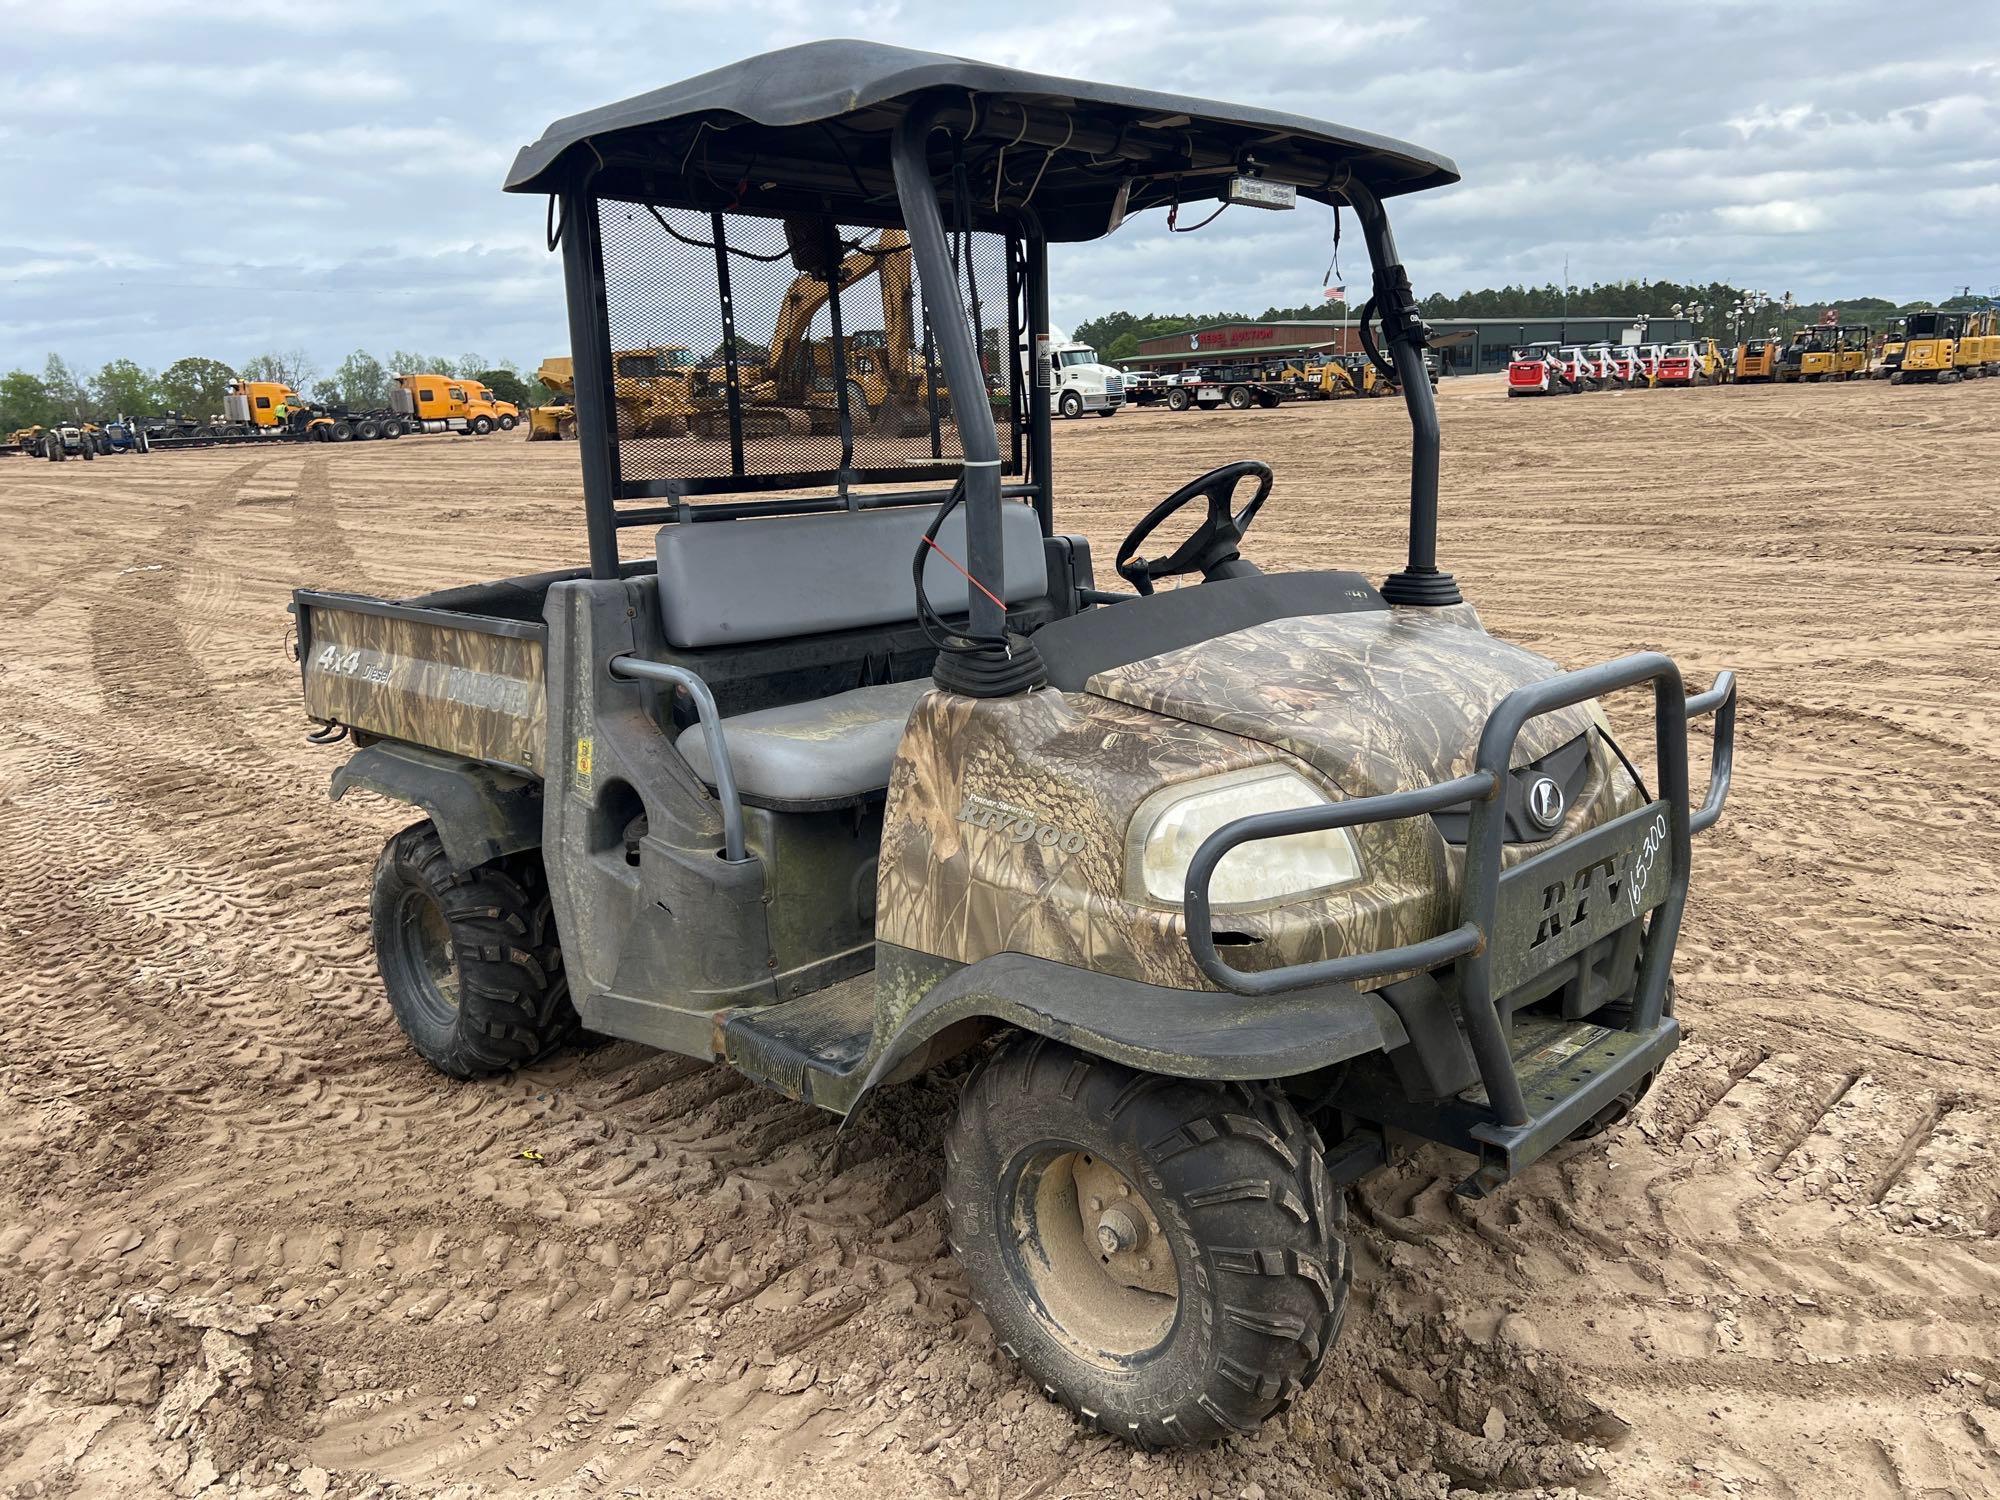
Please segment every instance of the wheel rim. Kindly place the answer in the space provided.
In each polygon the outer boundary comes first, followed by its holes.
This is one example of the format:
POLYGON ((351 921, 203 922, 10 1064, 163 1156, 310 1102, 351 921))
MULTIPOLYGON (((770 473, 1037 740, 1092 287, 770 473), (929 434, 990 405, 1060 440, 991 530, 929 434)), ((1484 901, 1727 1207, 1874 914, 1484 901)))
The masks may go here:
POLYGON ((405 966, 423 1008, 436 1023, 449 1026, 458 1009, 459 989, 455 952, 446 918, 436 900, 426 891, 412 889, 404 894, 397 910, 396 936, 406 961, 405 966))
POLYGON ((1013 1231, 1005 1240, 1013 1274, 1063 1341, 1081 1357, 1106 1368, 1126 1367, 1167 1343, 1179 1312, 1179 1272, 1157 1211, 1126 1176, 1094 1153, 1051 1143, 1027 1154, 1014 1173, 1009 1207, 1013 1231))

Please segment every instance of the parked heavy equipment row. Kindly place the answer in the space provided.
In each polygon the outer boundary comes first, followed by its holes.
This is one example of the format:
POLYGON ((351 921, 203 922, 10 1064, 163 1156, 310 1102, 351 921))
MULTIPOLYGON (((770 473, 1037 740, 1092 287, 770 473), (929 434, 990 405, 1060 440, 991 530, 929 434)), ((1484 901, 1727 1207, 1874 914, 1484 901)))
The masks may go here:
POLYGON ((0 454, 14 454, 57 461, 73 458, 92 459, 126 452, 145 451, 146 445, 138 424, 121 417, 100 424, 86 420, 68 419, 49 424, 35 424, 12 431, 0 445, 0 454))
POLYGON ((516 427, 520 411, 514 403, 502 401, 480 382, 433 374, 394 374, 387 406, 363 410, 312 402, 282 381, 237 380, 225 389, 223 413, 202 422, 173 411, 141 420, 137 425, 150 447, 167 449, 298 441, 348 442, 398 438, 406 434, 455 432, 481 435, 516 427))
POLYGON ((1973 312, 1922 312, 1908 315, 1903 321, 1900 357, 1888 378, 1892 384, 1923 383, 1947 384, 2000 374, 2000 310, 1991 307, 1973 312))

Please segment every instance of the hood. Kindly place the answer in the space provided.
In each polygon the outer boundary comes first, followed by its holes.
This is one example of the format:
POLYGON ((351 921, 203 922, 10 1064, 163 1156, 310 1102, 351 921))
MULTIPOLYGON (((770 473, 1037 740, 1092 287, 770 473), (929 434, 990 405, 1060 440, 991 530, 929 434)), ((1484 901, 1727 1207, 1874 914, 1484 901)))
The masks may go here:
MULTIPOLYGON (((1349 798, 1410 789, 1470 774, 1486 719, 1511 690, 1559 673, 1555 662, 1485 634, 1471 605, 1440 609, 1399 609, 1279 619, 1094 675, 1084 686, 1092 694, 1272 745, 1308 762, 1349 798)), ((1525 765, 1588 731, 1593 721, 1585 705, 1530 719, 1516 741, 1512 765, 1525 765)))

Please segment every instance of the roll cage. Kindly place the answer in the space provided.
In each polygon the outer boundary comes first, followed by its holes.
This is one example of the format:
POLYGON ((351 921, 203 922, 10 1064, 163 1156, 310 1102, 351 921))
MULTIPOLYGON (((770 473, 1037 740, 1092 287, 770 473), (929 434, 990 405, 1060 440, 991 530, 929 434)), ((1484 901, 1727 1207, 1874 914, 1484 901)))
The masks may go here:
MULTIPOLYGON (((1371 359, 1400 384, 1413 430, 1407 564, 1382 586, 1390 603, 1441 606, 1461 602, 1454 580, 1436 565, 1439 426, 1423 355, 1427 337, 1383 207, 1385 198, 1458 180, 1450 160, 1387 138, 1276 112, 1058 78, 863 42, 827 42, 786 49, 556 124, 515 161, 508 190, 550 194, 550 241, 563 249, 592 576, 618 575, 620 529, 755 514, 939 503, 961 488, 967 516, 966 569, 976 581, 999 576, 1002 499, 1032 501, 1046 535, 1052 531, 1048 244, 1106 236, 1133 212, 1229 200, 1233 184, 1250 177, 1357 216, 1374 273, 1361 331, 1371 359), (904 230, 921 307, 924 419, 887 462, 868 460, 862 432, 877 416, 855 411, 838 287, 828 284, 831 387, 817 409, 761 412, 753 343, 739 328, 743 277, 766 263, 837 279, 844 256, 879 229, 904 230), (613 380, 612 351, 640 325, 656 327, 688 290, 621 258, 620 235, 664 229, 674 251, 713 257, 702 283, 720 310, 706 396, 639 437, 613 380), (814 487, 831 494, 752 499, 743 496, 814 487), (805 463, 763 452, 805 453, 804 437, 821 438, 805 463), (979 236, 1005 247, 978 267, 979 236), (784 246, 769 238, 770 220, 784 224, 784 246), (748 247, 760 219, 767 240, 748 247)), ((998 637, 1005 623, 1001 605, 973 589, 968 635, 998 637)))

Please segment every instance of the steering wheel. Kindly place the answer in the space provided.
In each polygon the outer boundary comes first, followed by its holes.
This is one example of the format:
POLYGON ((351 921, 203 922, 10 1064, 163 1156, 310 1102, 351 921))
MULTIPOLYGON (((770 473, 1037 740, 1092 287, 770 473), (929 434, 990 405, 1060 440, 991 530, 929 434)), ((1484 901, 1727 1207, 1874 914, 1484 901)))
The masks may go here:
POLYGON ((1152 595, 1156 579, 1196 572, 1213 579, 1224 565, 1237 561, 1241 540, 1273 487, 1273 471, 1267 463, 1248 459, 1219 467, 1178 489, 1140 520, 1120 545, 1113 567, 1140 595, 1152 595), (1206 498, 1209 513, 1192 535, 1165 559, 1151 561, 1137 555, 1137 549, 1167 519, 1197 498, 1206 498), (1240 511, 1231 511, 1234 494, 1241 482, 1254 475, 1258 481, 1256 493, 1240 511))

